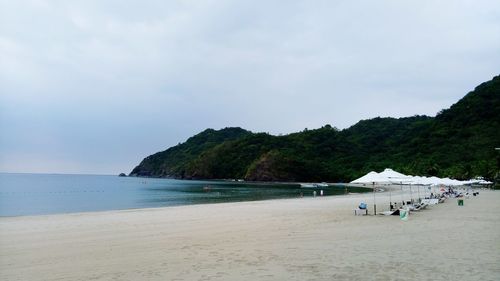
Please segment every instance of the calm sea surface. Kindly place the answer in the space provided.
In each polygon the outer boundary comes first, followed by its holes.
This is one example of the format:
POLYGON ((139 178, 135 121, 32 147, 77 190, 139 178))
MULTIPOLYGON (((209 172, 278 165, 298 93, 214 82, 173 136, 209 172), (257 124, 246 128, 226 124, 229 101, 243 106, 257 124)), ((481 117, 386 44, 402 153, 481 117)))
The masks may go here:
MULTIPOLYGON (((312 196, 313 189, 301 189, 298 184, 257 184, 217 181, 196 181, 125 177, 98 175, 70 175, 48 174, 14 174, 0 173, 0 216, 36 215, 125 209, 159 207, 196 204, 261 200, 283 198, 293 198, 301 196, 312 196)), ((324 195, 340 195, 345 193, 345 187, 329 187, 324 189, 324 195)), ((348 192, 362 192, 367 190, 349 187, 348 192)))

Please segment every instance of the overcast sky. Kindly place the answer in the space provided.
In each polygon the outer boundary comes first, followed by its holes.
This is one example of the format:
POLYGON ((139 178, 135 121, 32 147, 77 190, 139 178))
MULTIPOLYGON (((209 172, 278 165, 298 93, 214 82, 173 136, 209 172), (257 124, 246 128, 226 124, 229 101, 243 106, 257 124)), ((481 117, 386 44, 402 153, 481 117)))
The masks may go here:
POLYGON ((344 129, 360 120, 380 116, 402 117, 418 114, 434 115, 441 109, 449 107, 480 83, 489 80, 500 72, 500 2, 475 0, 347 1, 201 1, 20 1, 0 0, 0 172, 94 173, 105 174, 127 173, 147 155, 168 148, 207 128, 219 129, 228 126, 238 126, 254 131, 284 134, 327 124, 344 129))

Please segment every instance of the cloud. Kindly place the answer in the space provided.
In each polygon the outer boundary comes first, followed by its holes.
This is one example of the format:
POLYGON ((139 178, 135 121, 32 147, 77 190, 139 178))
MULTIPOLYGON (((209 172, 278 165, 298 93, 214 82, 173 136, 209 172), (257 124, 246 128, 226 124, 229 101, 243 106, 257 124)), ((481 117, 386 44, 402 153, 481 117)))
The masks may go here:
MULTIPOLYGON (((51 162, 53 171, 117 172, 128 171, 144 156, 178 143, 206 127, 240 126, 256 131, 283 133, 318 127, 328 123, 343 129, 362 119, 380 116, 432 115, 455 102, 478 84, 499 73, 500 52, 500 5, 495 1, 289 1, 131 1, 5 1, 0 3, 0 126, 0 151, 9 161, 0 159, 0 171, 22 171, 23 163, 12 164, 17 155, 32 151, 37 163, 51 162), (58 169, 55 153, 61 161, 58 169)), ((27 167, 25 171, 47 171, 38 164, 27 167)))

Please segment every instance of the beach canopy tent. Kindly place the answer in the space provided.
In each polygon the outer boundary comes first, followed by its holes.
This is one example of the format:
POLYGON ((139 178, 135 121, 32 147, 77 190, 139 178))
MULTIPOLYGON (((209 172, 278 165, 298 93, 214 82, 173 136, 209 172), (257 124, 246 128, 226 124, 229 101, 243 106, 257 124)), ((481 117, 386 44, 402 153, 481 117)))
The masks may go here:
POLYGON ((409 178, 412 176, 408 176, 401 173, 395 171, 389 168, 385 168, 383 172, 379 173, 379 175, 384 176, 390 178, 409 178))
POLYGON ((427 185, 435 185, 433 186, 440 185, 441 185, 445 182, 442 179, 434 176, 427 178, 427 185))
MULTIPOLYGON (((411 189, 413 184, 417 186, 417 192, 421 192, 418 186, 426 185, 425 186, 436 186, 461 186, 471 184, 490 184, 492 183, 481 178, 467 181, 461 181, 448 178, 444 178, 419 176, 415 176, 405 175, 388 168, 383 171, 384 172, 379 173, 372 171, 365 175, 351 182, 351 184, 368 184, 373 185, 374 203, 374 212, 376 215, 376 201, 375 194, 376 190, 375 185, 385 185, 396 184, 401 186, 401 191, 403 191, 403 185, 409 185, 410 196, 413 198, 411 189)), ((392 208, 391 190, 389 187, 389 197, 390 205, 392 208)), ((445 189, 441 189, 441 191, 445 191, 445 189)), ((401 195, 403 197, 402 192, 401 195)))
POLYGON ((477 179, 465 181, 461 181, 448 178, 439 178, 434 176, 430 177, 420 176, 411 176, 402 174, 391 169, 387 168, 383 172, 379 173, 372 171, 365 175, 351 182, 351 183, 356 184, 388 184, 417 185, 438 186, 442 185, 447 186, 459 186, 471 184, 484 184, 482 185, 492 184, 492 183, 483 179, 477 179))
POLYGON ((352 183, 364 184, 381 183, 379 182, 386 180, 379 176, 379 173, 372 171, 367 174, 351 182, 352 183))
MULTIPOLYGON (((397 172, 391 169, 385 169, 383 172, 379 173, 372 171, 365 175, 351 182, 357 184, 371 184, 375 185, 386 184, 392 184, 396 181, 401 182, 401 181, 409 179, 409 177, 403 174, 397 172)), ((376 190, 374 187, 373 191, 374 199, 374 214, 376 214, 376 203, 375 194, 376 190)), ((392 199, 390 199, 389 205, 392 206, 392 199)), ((391 190, 389 189, 390 198, 391 196, 391 190)))
POLYGON ((467 182, 463 181, 453 180, 455 179, 446 178, 430 177, 425 180, 427 186, 428 185, 437 186, 441 185, 448 186, 458 186, 467 184, 467 182))
POLYGON ((460 186, 474 184, 486 185, 493 184, 492 182, 484 180, 483 178, 478 178, 465 181, 461 181, 453 179, 447 178, 439 178, 434 176, 430 177, 420 176, 411 176, 402 174, 391 169, 387 168, 383 172, 379 173, 372 171, 365 175, 351 182, 351 183, 356 184, 387 184, 410 185, 415 185, 438 186, 444 185, 445 186, 460 186))
POLYGON ((380 177, 391 183, 410 183, 414 177, 406 175, 395 171, 389 168, 386 168, 383 172, 379 173, 379 177, 380 177))
POLYGON ((387 168, 383 172, 379 173, 372 171, 365 175, 351 182, 357 184, 393 184, 395 183, 400 184, 401 182, 406 183, 410 182, 412 180, 412 176, 408 176, 395 171, 391 169, 387 168))
POLYGON ((466 184, 471 184, 488 185, 493 184, 493 182, 484 180, 485 179, 473 179, 471 180, 465 181, 466 184))
MULTIPOLYGON (((375 187, 375 185, 392 184, 396 184, 401 186, 401 191, 403 191, 403 185, 410 185, 410 195, 411 193, 411 184, 414 184, 415 178, 412 176, 405 175, 388 168, 383 171, 379 173, 372 171, 365 175, 351 182, 351 183, 356 184, 371 184, 375 187)), ((392 202, 391 188, 389 188, 389 204, 391 210, 392 208, 392 202)), ((374 199, 373 197, 374 205, 374 214, 376 214, 376 202, 375 193, 376 189, 374 188, 374 199)), ((402 202, 403 200, 403 192, 401 192, 402 202)), ((418 181, 423 181, 423 178, 419 178, 418 181)))
POLYGON ((484 180, 480 180, 482 181, 477 182, 478 184, 487 185, 493 184, 493 182, 484 180))
POLYGON ((416 185, 432 185, 433 180, 427 177, 423 176, 413 176, 411 180, 411 184, 416 185))

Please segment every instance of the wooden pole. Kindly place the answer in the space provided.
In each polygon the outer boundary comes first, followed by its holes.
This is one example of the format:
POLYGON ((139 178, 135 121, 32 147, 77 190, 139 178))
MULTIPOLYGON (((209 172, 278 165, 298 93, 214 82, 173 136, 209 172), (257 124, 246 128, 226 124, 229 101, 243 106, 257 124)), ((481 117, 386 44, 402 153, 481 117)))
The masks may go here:
POLYGON ((390 211, 392 211, 392 207, 391 209, 392 205, 392 197, 391 193, 392 185, 391 187, 392 183, 389 187, 390 202, 390 211))
POLYGON ((403 194, 403 191, 402 182, 400 182, 401 196, 402 204, 405 205, 403 194))
POLYGON ((410 183, 409 187, 410 191, 410 200, 413 205, 413 201, 412 188, 410 183))
POLYGON ((375 190, 375 182, 373 182, 373 187, 374 201, 374 215, 376 215, 376 205, 375 190))

